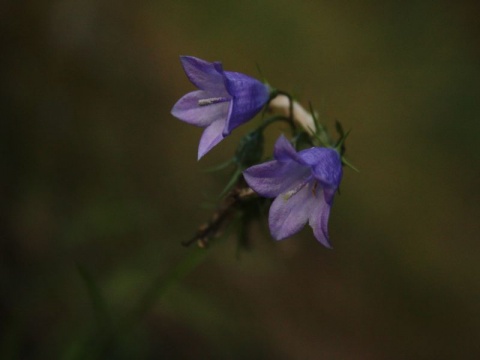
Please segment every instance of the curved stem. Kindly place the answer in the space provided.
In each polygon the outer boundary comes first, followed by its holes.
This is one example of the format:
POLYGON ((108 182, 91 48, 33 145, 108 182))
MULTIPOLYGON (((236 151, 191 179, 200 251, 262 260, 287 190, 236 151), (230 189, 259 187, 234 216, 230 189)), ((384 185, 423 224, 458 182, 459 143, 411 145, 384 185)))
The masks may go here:
POLYGON ((259 131, 264 131, 266 127, 267 127, 273 123, 276 122, 280 121, 284 121, 288 123, 289 124, 291 128, 293 133, 295 132, 295 126, 292 119, 288 117, 281 115, 275 115, 265 120, 258 128, 259 131))

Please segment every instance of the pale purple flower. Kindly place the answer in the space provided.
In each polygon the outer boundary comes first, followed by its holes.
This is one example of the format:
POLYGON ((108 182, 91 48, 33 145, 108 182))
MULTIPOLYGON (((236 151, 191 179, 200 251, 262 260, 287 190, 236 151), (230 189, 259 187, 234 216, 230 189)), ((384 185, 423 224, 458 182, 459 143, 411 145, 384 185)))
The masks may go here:
POLYGON ((330 247, 328 231, 328 219, 335 192, 338 188, 342 177, 342 166, 340 156, 334 149, 321 147, 314 147, 297 152, 283 135, 276 142, 274 152, 274 160, 248 168, 243 173, 245 179, 250 187, 261 196, 269 198, 275 198, 269 210, 269 225, 272 236, 277 240, 281 240, 299 232, 307 222, 312 228, 316 239, 326 247, 330 247))
POLYGON ((182 56, 181 61, 185 72, 190 81, 199 89, 183 96, 174 106, 171 112, 175 117, 190 124, 205 128, 200 141, 198 152, 198 160, 216 145, 234 129, 252 118, 259 112, 269 99, 269 88, 259 81, 241 73, 224 71, 220 62, 211 63, 191 56, 182 56))

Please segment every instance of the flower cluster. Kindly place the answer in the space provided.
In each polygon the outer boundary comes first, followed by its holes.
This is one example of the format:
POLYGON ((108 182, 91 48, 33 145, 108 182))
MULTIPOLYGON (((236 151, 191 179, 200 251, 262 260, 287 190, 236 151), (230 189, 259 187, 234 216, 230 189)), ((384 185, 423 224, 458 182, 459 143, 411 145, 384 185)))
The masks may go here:
POLYGON ((269 226, 271 234, 277 241, 292 236, 309 223, 317 240, 326 247, 331 247, 328 232, 328 220, 334 196, 338 189, 342 178, 342 165, 348 164, 343 156, 345 135, 338 123, 337 128, 341 138, 334 142, 323 127, 317 121, 313 111, 308 112, 287 93, 273 89, 268 85, 241 73, 224 71, 221 62, 212 63, 190 56, 181 56, 181 62, 188 78, 198 89, 183 96, 172 108, 172 115, 185 122, 205 129, 201 137, 198 150, 198 160, 227 136, 236 128, 252 119, 264 108, 263 114, 271 114, 270 118, 264 118, 258 127, 243 138, 232 161, 236 163, 237 169, 226 190, 231 190, 223 205, 214 216, 212 221, 203 226, 194 239, 203 244, 209 236, 215 236, 222 221, 244 201, 253 194, 256 200, 273 198, 269 212, 269 226), (278 121, 288 122, 293 136, 290 141, 282 134, 274 145, 273 160, 261 163, 263 147, 263 132, 268 126, 278 121))

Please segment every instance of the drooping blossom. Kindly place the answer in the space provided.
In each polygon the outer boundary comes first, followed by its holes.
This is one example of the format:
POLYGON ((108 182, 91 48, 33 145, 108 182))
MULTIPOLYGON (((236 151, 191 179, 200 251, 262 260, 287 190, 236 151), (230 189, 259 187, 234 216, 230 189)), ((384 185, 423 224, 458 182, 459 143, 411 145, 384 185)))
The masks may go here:
POLYGON ((342 166, 340 156, 334 149, 322 147, 314 147, 297 152, 283 135, 276 142, 274 152, 274 160, 248 168, 243 173, 245 179, 250 187, 261 196, 269 198, 275 198, 269 210, 269 225, 272 236, 277 240, 281 240, 298 232, 308 223, 312 228, 316 239, 326 247, 331 247, 328 232, 328 219, 334 196, 339 186, 342 176, 342 166))
POLYGON ((199 90, 188 93, 178 100, 170 113, 181 120, 193 125, 205 128, 201 138, 198 150, 198 160, 216 145, 234 129, 252 118, 259 112, 269 99, 269 88, 259 81, 241 73, 224 71, 220 62, 211 63, 191 56, 181 56, 181 63, 188 78, 199 90))
MULTIPOLYGON (((312 114, 306 111, 298 102, 294 100, 292 105, 293 111, 293 118, 294 122, 300 126, 310 135, 315 134, 316 126, 312 114)), ((280 94, 270 101, 268 108, 271 111, 279 113, 285 116, 288 116, 290 112, 290 100, 286 95, 280 94)))

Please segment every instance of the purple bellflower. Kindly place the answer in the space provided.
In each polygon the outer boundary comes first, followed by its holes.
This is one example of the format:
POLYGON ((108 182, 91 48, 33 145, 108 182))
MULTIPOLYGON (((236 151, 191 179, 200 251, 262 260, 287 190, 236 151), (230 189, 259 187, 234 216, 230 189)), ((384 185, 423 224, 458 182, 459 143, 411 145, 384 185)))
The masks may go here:
POLYGON ((325 246, 330 248, 328 229, 328 219, 335 192, 338 188, 342 177, 342 165, 340 156, 334 149, 322 147, 314 147, 297 152, 286 138, 282 135, 276 142, 274 152, 274 160, 248 168, 243 173, 245 179, 250 187, 261 196, 269 198, 275 198, 269 210, 269 225, 272 236, 277 240, 281 240, 290 236, 301 230, 307 222, 312 228, 316 239, 325 246))
POLYGON ((198 150, 198 160, 202 157, 225 137, 230 134, 232 130, 254 117, 268 101, 270 95, 268 86, 255 79, 241 73, 224 71, 220 62, 211 63, 191 56, 181 56, 181 61, 185 72, 190 81, 199 89, 183 96, 173 107, 171 113, 179 119, 193 125, 205 128, 201 138, 198 150))

